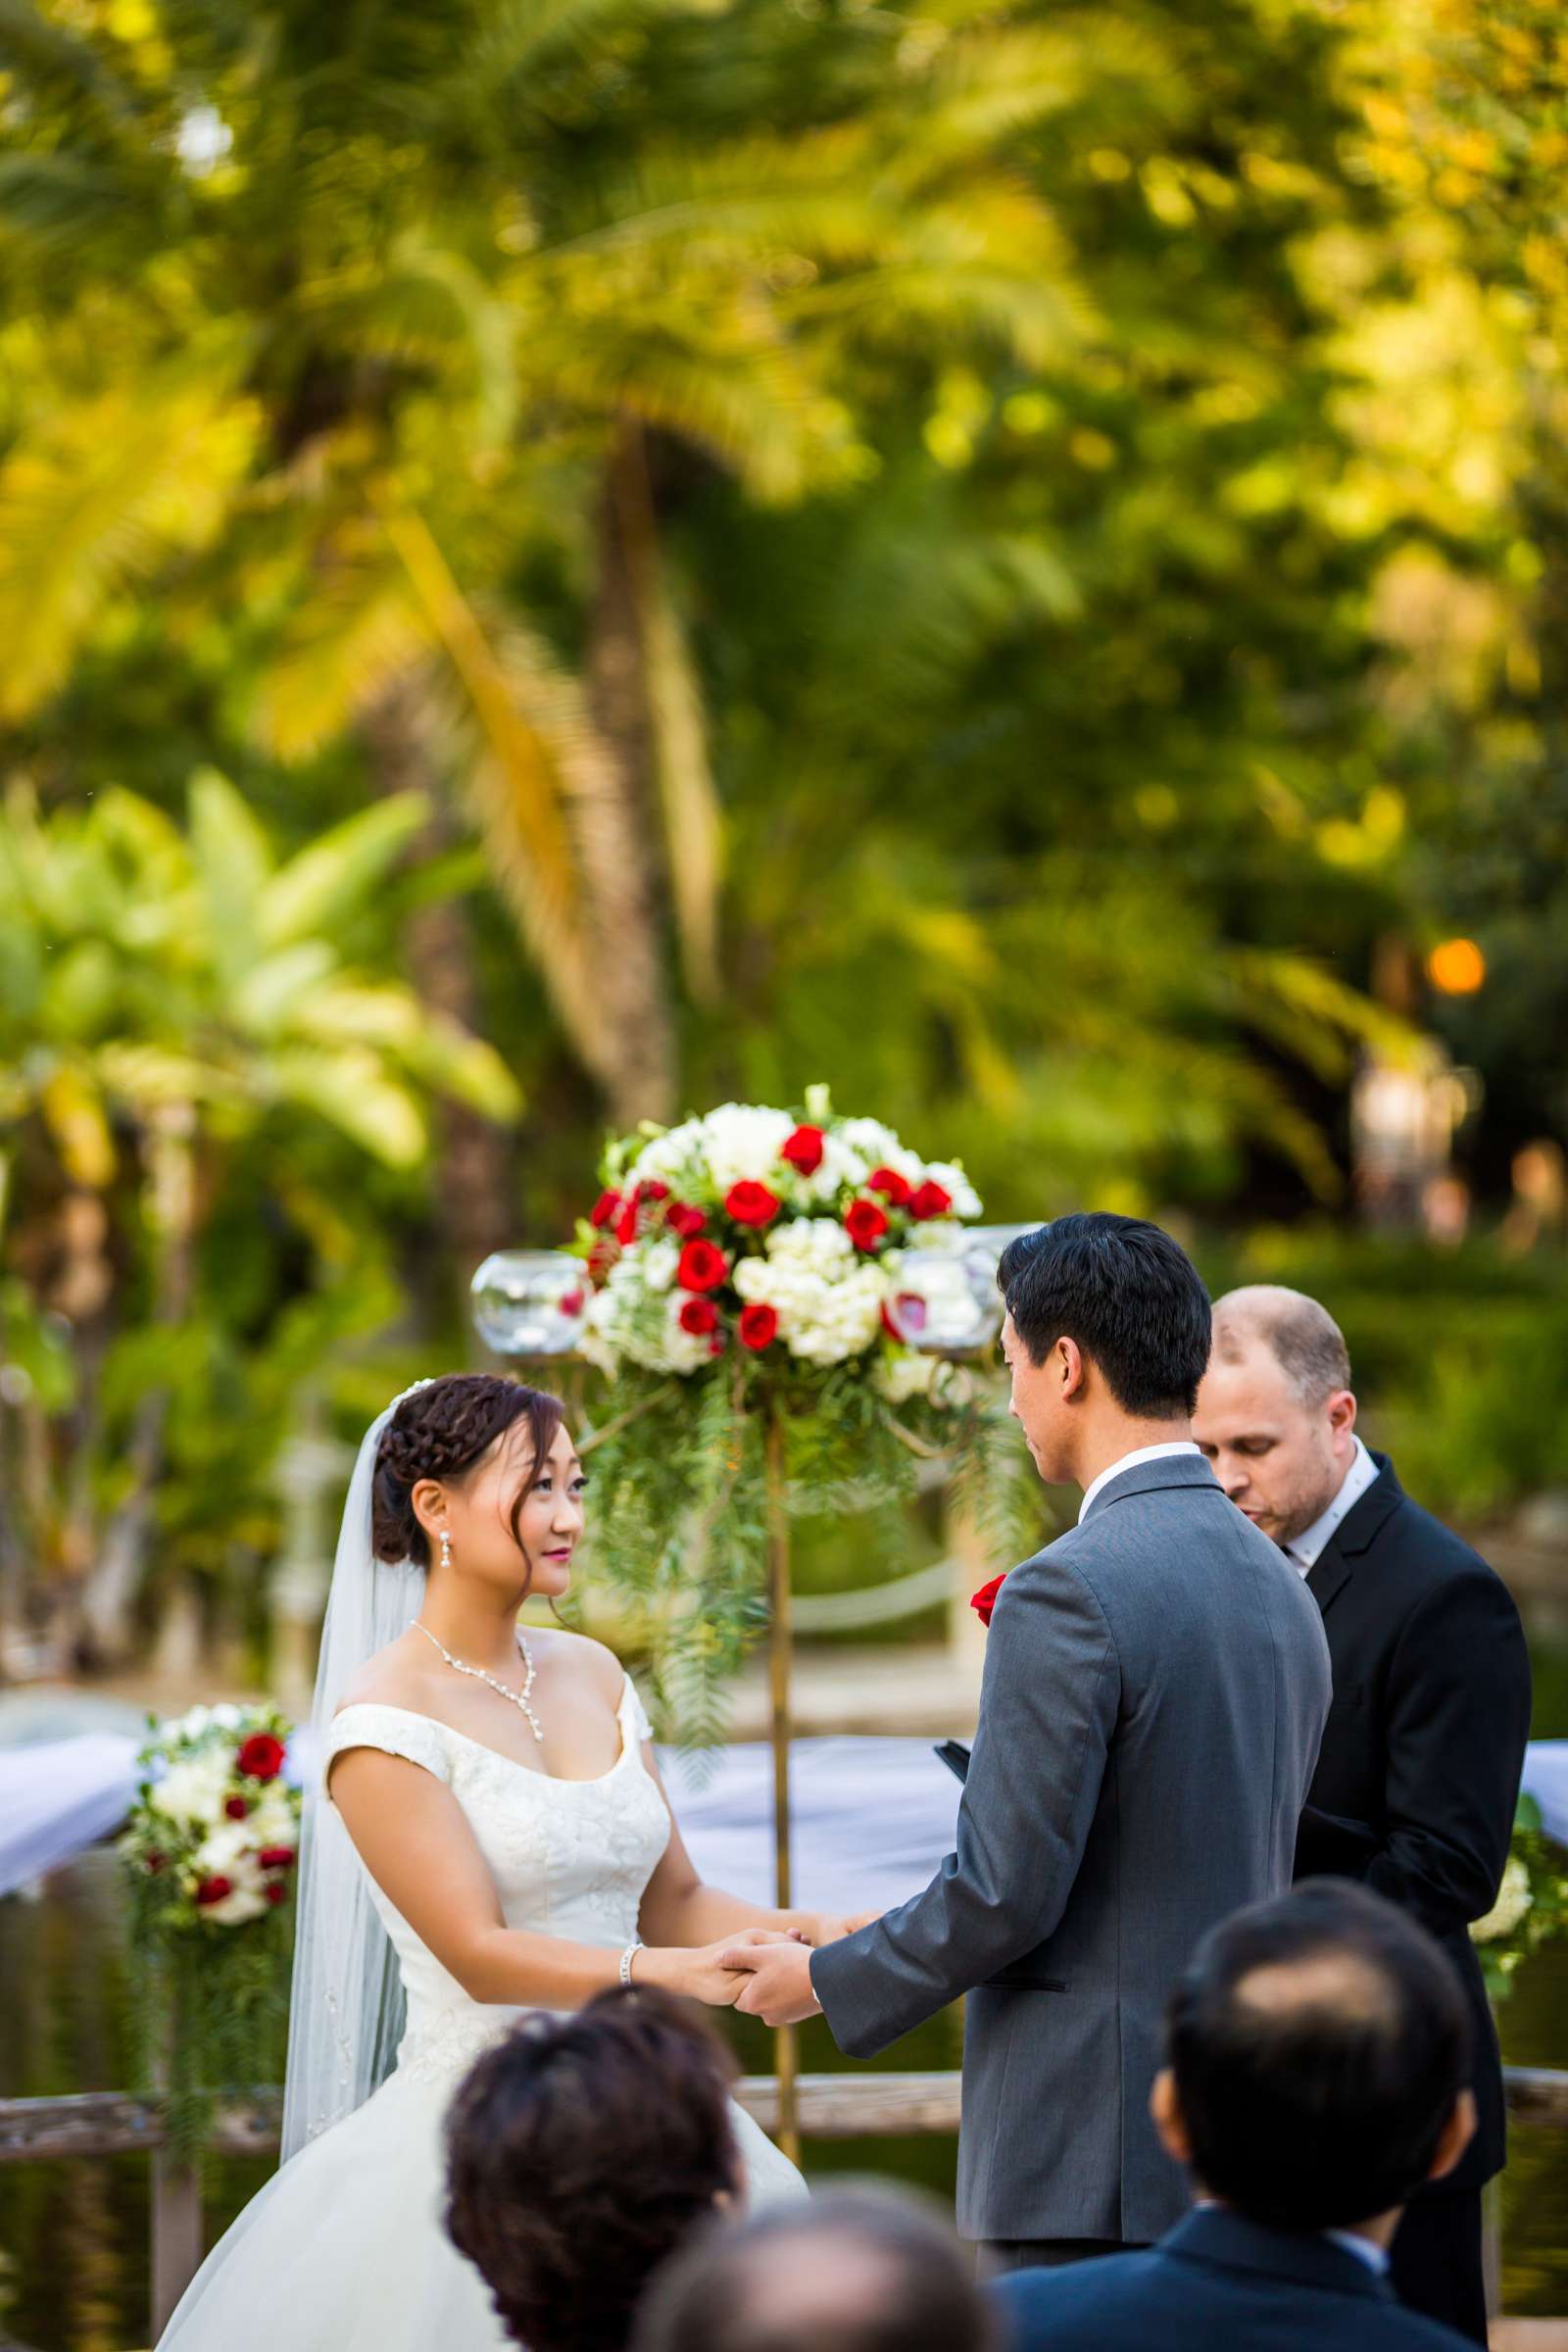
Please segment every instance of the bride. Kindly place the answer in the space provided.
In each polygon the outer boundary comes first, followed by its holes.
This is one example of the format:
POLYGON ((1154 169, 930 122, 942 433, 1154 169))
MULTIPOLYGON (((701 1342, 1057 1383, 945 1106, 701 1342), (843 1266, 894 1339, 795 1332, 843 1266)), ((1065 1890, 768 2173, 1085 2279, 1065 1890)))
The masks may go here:
MULTIPOLYGON (((607 1648, 562 1630, 523 1634, 516 1618, 526 1594, 564 1592, 584 1522, 584 1477, 557 1399, 494 1375, 454 1375, 415 1384, 369 1428, 350 1483, 324 1627, 313 1716, 317 1779, 306 1804, 280 2169, 206 2259, 159 2342, 170 2352, 503 2352, 506 2341, 479 2278, 443 2233, 443 2120, 453 2092, 476 2054, 527 2010, 569 2011, 615 1982, 647 1984, 724 2007, 746 1981, 718 1965, 724 1946, 785 1933, 815 1944, 843 1932, 843 1921, 760 1909, 701 1883, 668 1810, 638 1693, 607 1648)), ((734 2123, 754 2203, 804 2193, 801 2176, 740 2109, 734 2123)))

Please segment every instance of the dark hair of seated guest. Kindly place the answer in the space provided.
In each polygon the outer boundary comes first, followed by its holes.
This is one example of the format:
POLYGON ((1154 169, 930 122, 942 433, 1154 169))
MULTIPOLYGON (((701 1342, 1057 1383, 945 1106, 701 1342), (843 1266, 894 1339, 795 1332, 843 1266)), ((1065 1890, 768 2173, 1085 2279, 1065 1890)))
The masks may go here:
POLYGON ((651 2290, 634 2338, 634 2352, 991 2352, 998 2340, 996 2317, 975 2284, 950 2230, 908 2196, 867 2188, 828 2193, 771 2208, 742 2224, 706 2231, 672 2262, 651 2290))
POLYGON ((1168 2047, 1178 2120, 1198 2180, 1213 2196, 1255 2222, 1299 2232, 1348 2228, 1401 2208, 1429 2176, 1469 2076, 1469 2027, 1463 1996, 1451 1965, 1424 1930, 1382 1898, 1348 1882, 1323 1878, 1242 1911, 1216 1927, 1200 1944, 1170 2004, 1168 2047))
POLYGON ((697 2012, 657 1990, 607 1990, 570 2017, 530 2017, 476 2062, 458 2090, 447 2119, 447 2234, 483 2276, 505 2330, 531 2352, 623 2352, 639 2299, 650 2274, 740 2185, 743 2175, 730 2121, 731 2061, 697 2012))

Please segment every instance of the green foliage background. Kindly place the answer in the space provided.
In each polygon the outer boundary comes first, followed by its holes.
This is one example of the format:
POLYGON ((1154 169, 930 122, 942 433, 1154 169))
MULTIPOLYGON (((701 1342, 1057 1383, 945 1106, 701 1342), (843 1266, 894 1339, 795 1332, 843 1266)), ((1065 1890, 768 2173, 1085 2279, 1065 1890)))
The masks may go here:
POLYGON ((249 1626, 279 1533, 271 1462, 302 1418, 355 1425, 397 1381, 466 1353, 461 1285, 484 1248, 569 1233, 606 1125, 827 1081, 932 1151, 960 1152, 999 1218, 1087 1203, 1171 1215, 1213 1266, 1294 1267, 1335 1305, 1427 1500, 1484 1515, 1558 1473, 1561 1225, 1494 1245, 1520 1147, 1566 1140, 1563 708, 1568 55, 1546 0, 1148 0, 1066 9, 991 0, 451 0, 340 14, 287 0, 10 0, 0 108, 0 751, 13 787, 0 833, 0 1295, 3 1613, 87 1661, 122 1654, 180 1589, 249 1626), (1478 1241, 1444 1258, 1356 1235, 1345 1097, 1359 1053, 1401 1056, 1435 1031, 1485 1084, 1460 1152, 1481 1203, 1478 1241), (1449 933, 1477 939, 1490 976, 1477 997, 1435 996, 1423 959, 1449 933))

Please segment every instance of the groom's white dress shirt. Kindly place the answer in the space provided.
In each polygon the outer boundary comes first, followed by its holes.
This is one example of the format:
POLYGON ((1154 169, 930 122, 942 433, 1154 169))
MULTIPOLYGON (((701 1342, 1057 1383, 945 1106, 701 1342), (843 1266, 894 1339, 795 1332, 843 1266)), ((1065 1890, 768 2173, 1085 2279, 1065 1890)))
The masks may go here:
POLYGON ((1144 1463, 1171 1456, 1200 1453, 1200 1449, 1194 1441, 1164 1443, 1132 1450, 1101 1471, 1084 1492, 1077 1522, 1081 1525, 1095 1498, 1107 1483, 1125 1471, 1144 1463))
POLYGON ((1381 1473, 1358 1435, 1354 1440, 1354 1455, 1335 1498, 1312 1524, 1282 1547, 1304 1579, 1310 1573, 1328 1543, 1351 1508, 1375 1482, 1381 1473))

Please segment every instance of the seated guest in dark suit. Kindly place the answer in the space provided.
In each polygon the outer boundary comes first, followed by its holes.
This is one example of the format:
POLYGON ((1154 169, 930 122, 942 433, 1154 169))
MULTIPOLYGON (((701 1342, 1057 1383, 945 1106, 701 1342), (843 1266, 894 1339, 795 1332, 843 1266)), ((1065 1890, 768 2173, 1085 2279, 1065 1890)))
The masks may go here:
MULTIPOLYGON (((533 2015, 476 2061, 449 2109, 446 2228, 452 2242, 478 2268, 506 2335, 531 2352, 623 2352, 648 2278, 688 2237, 744 2192, 745 2174, 729 2122, 730 2060, 696 2010, 650 1988, 603 1992, 573 2016, 533 2015)), ((463 2352, 458 2345, 435 2346, 430 2352, 463 2352)))
POLYGON ((634 2341, 634 2352, 997 2352, 998 2326, 950 2230, 906 2196, 860 2188, 775 2206, 743 2225, 710 2230, 670 2264, 650 2290, 634 2341))
POLYGON ((1151 2108, 1167 2150, 1192 2173, 1198 2207, 1152 2248, 1068 2268, 1016 2273, 989 2287, 1009 2326, 1008 2352, 1454 2352, 1466 2339, 1397 2303, 1388 2277, 1388 2247, 1409 2196, 1457 2163, 1474 2129, 1467 2010, 1455 1974, 1433 1938, 1382 1898, 1348 1883, 1324 1878, 1236 1914, 1204 1938, 1171 2001, 1167 2066, 1156 2079, 1151 2108))
POLYGON ((1391 1899, 1435 1935, 1469 1996, 1479 2129, 1453 2177, 1414 2198, 1391 2253, 1399 2299, 1485 2345, 1488 2326, 1482 2257, 1482 2186, 1505 2162, 1503 2077, 1494 2027, 1468 1925, 1492 1909, 1507 1855, 1531 1713, 1531 1670, 1517 1609, 1504 1584, 1469 1546, 1403 1494, 1391 1463, 1358 1438, 1348 1354, 1340 1329, 1318 1301, 1288 1289, 1259 1285, 1227 1294, 1213 1309, 1213 1347, 1193 1428, 1225 1492, 1296 1567, 1321 1609, 1332 1663, 1333 1700, 1298 1837, 1294 1877, 1351 1877, 1391 1899))

